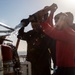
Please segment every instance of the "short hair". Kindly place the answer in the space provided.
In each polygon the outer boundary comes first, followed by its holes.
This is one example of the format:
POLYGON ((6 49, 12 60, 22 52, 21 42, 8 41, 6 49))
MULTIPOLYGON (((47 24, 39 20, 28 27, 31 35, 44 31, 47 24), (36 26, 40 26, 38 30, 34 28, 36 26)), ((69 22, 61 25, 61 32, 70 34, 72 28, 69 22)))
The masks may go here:
POLYGON ((54 17, 55 21, 57 19, 58 21, 61 15, 67 16, 66 17, 66 22, 69 24, 67 25, 71 25, 73 23, 74 17, 72 13, 70 12, 61 13, 63 12, 59 13, 54 17))
POLYGON ((56 16, 55 14, 54 20, 55 19, 59 18, 62 13, 61 11, 60 14, 59 12, 56 16))
POLYGON ((68 17, 71 22, 73 22, 74 18, 73 14, 70 12, 66 12, 65 15, 66 13, 68 17))

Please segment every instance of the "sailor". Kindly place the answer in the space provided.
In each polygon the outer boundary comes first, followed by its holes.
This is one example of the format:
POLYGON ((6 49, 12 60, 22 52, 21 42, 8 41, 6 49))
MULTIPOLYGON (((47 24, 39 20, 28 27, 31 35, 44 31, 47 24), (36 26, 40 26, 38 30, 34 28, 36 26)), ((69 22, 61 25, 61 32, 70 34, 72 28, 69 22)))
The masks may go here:
POLYGON ((51 19, 49 18, 45 21, 40 24, 41 26, 42 31, 47 35, 50 37, 54 38, 55 40, 56 38, 56 63, 57 69, 55 75, 75 75, 75 30, 72 28, 73 24, 74 17, 72 13, 70 12, 66 12, 64 13, 62 12, 58 14, 55 16, 55 20, 56 24, 55 22, 55 27, 52 27, 47 20, 51 19))
MULTIPOLYGON (((18 37, 19 39, 27 41, 27 59, 26 57, 27 61, 30 61, 32 66, 32 75, 50 75, 51 61, 50 63, 51 60, 50 47, 53 41, 52 38, 50 38, 43 33, 39 28, 38 26, 39 26, 38 22, 37 21, 33 21, 32 20, 31 25, 33 29, 27 32, 24 32, 24 28, 29 24, 31 18, 29 19, 25 19, 21 20, 21 22, 23 26, 19 31, 18 33, 18 37)), ((52 11, 51 17, 53 18, 52 14, 53 16, 54 12, 53 12, 52 11)), ((45 20, 48 16, 46 13, 45 16, 46 14, 45 18, 45 20)), ((53 8, 56 6, 53 6, 52 10, 57 10, 53 8)))

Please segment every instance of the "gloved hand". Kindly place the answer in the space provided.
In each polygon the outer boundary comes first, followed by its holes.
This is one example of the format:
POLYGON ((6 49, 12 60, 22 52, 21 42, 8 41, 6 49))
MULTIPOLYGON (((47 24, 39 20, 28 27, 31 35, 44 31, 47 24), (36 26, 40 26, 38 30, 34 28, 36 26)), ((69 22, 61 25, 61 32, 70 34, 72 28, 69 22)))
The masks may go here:
POLYGON ((29 23, 29 19, 23 19, 22 18, 21 23, 23 26, 24 27, 26 27, 29 23))
POLYGON ((51 8, 51 12, 55 12, 57 10, 58 6, 54 3, 49 7, 51 8))

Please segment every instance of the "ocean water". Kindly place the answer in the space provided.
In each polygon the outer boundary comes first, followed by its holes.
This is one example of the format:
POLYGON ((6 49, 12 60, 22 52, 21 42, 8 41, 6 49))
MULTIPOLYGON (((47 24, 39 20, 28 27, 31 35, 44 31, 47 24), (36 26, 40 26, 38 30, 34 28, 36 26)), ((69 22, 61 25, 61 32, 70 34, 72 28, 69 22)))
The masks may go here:
POLYGON ((26 60, 26 58, 20 56, 21 55, 27 55, 27 52, 25 51, 18 51, 18 53, 20 61, 21 62, 25 62, 26 60))
POLYGON ((18 51, 18 54, 21 55, 27 55, 27 52, 25 51, 18 51))

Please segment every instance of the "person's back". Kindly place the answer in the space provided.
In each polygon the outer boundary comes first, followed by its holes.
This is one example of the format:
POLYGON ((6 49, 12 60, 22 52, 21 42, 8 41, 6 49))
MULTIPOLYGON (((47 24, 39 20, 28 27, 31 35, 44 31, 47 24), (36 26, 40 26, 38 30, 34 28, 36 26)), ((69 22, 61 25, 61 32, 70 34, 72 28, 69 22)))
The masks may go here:
POLYGON ((28 45, 27 48, 27 61, 30 61, 32 65, 32 75, 50 75, 50 71, 49 66, 50 68, 49 60, 51 56, 50 55, 48 50, 50 47, 51 39, 50 39, 43 34, 40 33, 42 32, 39 33, 34 30, 32 30, 26 33, 24 33, 24 37, 23 40, 26 40, 28 45))

